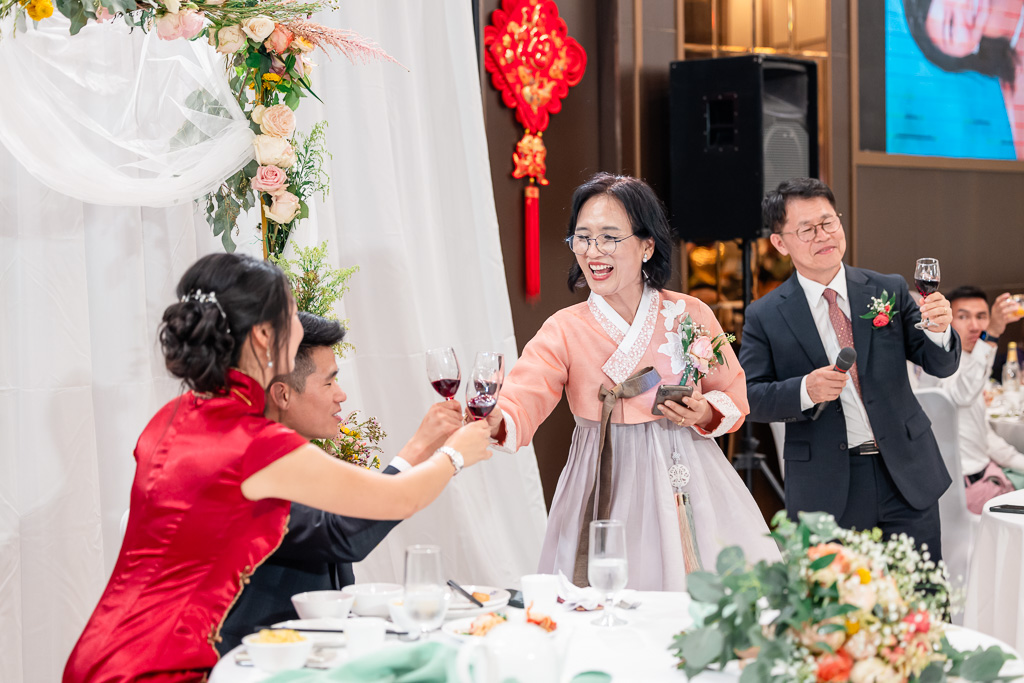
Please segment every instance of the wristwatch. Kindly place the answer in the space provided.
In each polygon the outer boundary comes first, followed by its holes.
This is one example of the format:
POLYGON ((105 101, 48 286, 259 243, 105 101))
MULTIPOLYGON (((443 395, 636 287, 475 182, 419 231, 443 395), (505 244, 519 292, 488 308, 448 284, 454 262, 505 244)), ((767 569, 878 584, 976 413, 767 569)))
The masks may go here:
POLYGON ((988 342, 997 343, 999 338, 998 336, 994 336, 987 333, 987 331, 982 331, 979 337, 979 340, 988 342))
POLYGON ((464 463, 464 459, 461 453, 460 453, 455 449, 449 446, 443 446, 437 449, 437 452, 441 452, 448 456, 455 470, 455 476, 463 469, 464 463))

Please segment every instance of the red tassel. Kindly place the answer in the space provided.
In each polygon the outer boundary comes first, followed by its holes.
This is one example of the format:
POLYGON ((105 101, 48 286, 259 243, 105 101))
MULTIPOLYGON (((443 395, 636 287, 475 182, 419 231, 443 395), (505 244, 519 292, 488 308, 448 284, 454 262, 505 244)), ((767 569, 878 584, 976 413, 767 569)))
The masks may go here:
POLYGON ((538 298, 540 293, 540 268, 539 229, 539 188, 532 184, 525 188, 525 241, 525 287, 527 300, 532 302, 538 298))

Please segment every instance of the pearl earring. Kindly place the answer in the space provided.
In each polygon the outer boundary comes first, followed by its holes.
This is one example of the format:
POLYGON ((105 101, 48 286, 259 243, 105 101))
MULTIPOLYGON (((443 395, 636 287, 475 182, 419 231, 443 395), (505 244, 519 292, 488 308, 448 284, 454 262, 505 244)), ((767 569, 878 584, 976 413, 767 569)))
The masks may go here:
POLYGON ((273 367, 273 363, 271 359, 270 361, 270 352, 268 347, 267 352, 267 365, 268 369, 272 369, 273 367))
POLYGON ((649 256, 645 254, 642 259, 644 263, 647 263, 649 259, 649 256))

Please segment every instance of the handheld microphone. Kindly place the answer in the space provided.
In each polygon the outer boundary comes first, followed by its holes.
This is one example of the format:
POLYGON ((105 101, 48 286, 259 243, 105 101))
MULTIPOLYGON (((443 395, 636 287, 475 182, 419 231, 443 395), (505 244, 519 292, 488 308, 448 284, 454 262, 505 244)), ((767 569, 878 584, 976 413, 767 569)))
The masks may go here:
MULTIPOLYGON (((851 347, 846 347, 841 349, 838 355, 833 369, 845 374, 852 368, 856 360, 857 353, 855 349, 851 347)), ((824 409, 831 401, 825 401, 818 404, 816 409, 811 418, 812 421, 817 420, 820 416, 824 409)))

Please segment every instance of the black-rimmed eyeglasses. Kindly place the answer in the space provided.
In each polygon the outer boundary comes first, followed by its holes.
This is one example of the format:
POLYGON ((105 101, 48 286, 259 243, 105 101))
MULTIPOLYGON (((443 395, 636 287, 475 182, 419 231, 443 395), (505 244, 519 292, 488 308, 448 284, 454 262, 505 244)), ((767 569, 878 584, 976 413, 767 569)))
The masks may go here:
POLYGON ((779 235, 795 234, 801 242, 809 242, 814 239, 819 228, 826 234, 832 234, 841 228, 841 213, 837 213, 834 217, 827 219, 821 223, 806 225, 794 231, 784 232, 780 232, 779 235))
POLYGON ((596 245, 598 251, 605 255, 611 255, 616 249, 618 243, 635 236, 635 233, 622 238, 616 238, 609 235, 599 235, 596 239, 581 235, 571 235, 564 240, 572 252, 578 255, 584 255, 589 251, 591 241, 596 245))

